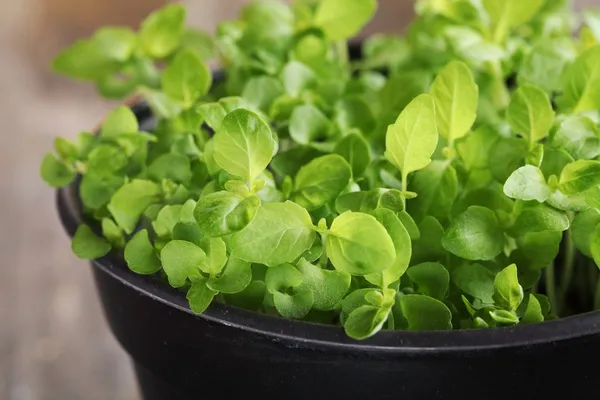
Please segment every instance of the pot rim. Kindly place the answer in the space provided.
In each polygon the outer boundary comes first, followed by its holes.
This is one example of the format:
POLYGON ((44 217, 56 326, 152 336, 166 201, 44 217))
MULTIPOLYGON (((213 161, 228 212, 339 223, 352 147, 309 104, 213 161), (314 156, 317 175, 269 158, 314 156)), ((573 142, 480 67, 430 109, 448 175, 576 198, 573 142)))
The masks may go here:
MULTIPOLYGON (((553 342, 574 340, 600 334, 600 311, 591 312, 541 323, 512 327, 472 330, 434 331, 381 331, 369 339, 357 341, 347 337, 343 329, 338 326, 291 320, 250 311, 224 304, 214 302, 203 314, 196 314, 191 311, 184 295, 172 288, 165 282, 153 276, 145 276, 134 273, 126 265, 123 258, 116 254, 112 253, 102 258, 92 261, 92 265, 142 295, 164 304, 201 321, 208 321, 250 333, 265 336, 274 341, 287 342, 294 346, 333 349, 349 352, 366 352, 390 355, 398 354, 431 353, 450 353, 481 352, 493 349, 503 349, 555 343, 553 342)), ((82 220, 77 194, 76 183, 56 191, 57 208, 62 225, 71 238, 82 220)))

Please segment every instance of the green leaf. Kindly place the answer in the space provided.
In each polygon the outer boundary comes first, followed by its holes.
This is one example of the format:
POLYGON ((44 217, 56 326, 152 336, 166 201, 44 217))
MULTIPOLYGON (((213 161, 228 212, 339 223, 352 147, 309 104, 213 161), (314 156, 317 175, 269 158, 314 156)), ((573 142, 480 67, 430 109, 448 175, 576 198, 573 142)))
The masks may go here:
POLYGON ((406 182, 408 174, 426 167, 431 161, 431 157, 437 147, 438 137, 435 119, 435 106, 432 97, 426 94, 422 94, 415 98, 402 112, 395 123, 388 128, 386 139, 386 158, 391 162, 401 171, 404 184, 406 182))
POLYGON ((417 291, 442 301, 445 298, 449 288, 450 275, 444 266, 439 263, 427 262, 410 267, 407 271, 408 276, 418 287, 417 291))
POLYGON ((376 127, 377 122, 373 115, 372 106, 360 97, 350 97, 338 101, 335 105, 335 120, 342 133, 346 134, 351 131, 357 129, 364 135, 370 135, 376 127))
POLYGON ((580 193, 599 185, 600 185, 600 161, 592 160, 578 160, 567 165, 562 171, 560 176, 559 187, 560 191, 567 195, 580 193))
POLYGON ((88 225, 80 225, 74 235, 71 244, 72 252, 79 258, 85 260, 94 260, 102 257, 108 254, 111 249, 111 244, 103 238, 98 237, 91 229, 88 225))
POLYGON ((234 294, 239 293, 245 290, 251 282, 252 278, 252 272, 250 264, 231 256, 221 276, 217 278, 210 278, 206 283, 207 287, 218 292, 228 294, 234 294))
POLYGON ((351 166, 353 179, 356 179, 362 176, 371 162, 371 150, 367 141, 360 135, 355 132, 344 137, 334 148, 334 152, 342 156, 351 166))
POLYGON ((212 237, 219 237, 228 235, 244 229, 253 219, 257 212, 260 206, 260 200, 255 196, 245 198, 239 195, 226 191, 221 191, 204 196, 200 198, 194 211, 194 216, 203 233, 212 237))
POLYGON ((408 323, 410 330, 420 331, 441 330, 445 330, 452 329, 452 313, 444 303, 431 297, 420 295, 410 294, 402 297, 401 302, 401 306, 402 312, 408 323))
POLYGON ((183 50, 177 54, 172 62, 170 62, 163 72, 161 78, 162 90, 171 98, 175 100, 179 103, 186 109, 192 107, 197 100, 208 93, 212 83, 212 75, 210 70, 197 54, 190 50, 183 50))
POLYGON ((289 318, 303 318, 310 310, 314 302, 313 293, 311 290, 299 292, 299 291, 292 295, 287 293, 288 289, 297 288, 301 284, 303 279, 302 274, 293 265, 287 264, 282 264, 275 267, 269 268, 266 273, 265 280, 269 293, 273 294, 275 307, 282 316, 289 318))
POLYGON ((139 34, 139 41, 142 49, 150 56, 157 59, 162 59, 168 56, 178 48, 185 33, 186 9, 183 5, 171 4, 149 15, 142 24, 139 34))
POLYGON ((440 220, 446 220, 458 195, 458 179, 456 171, 449 162, 435 160, 424 169, 415 173, 413 180, 411 182, 411 190, 415 191, 419 195, 415 198, 408 202, 407 207, 410 214, 416 221, 422 221, 426 216, 430 215, 440 220))
POLYGON ((340 41, 348 39, 360 32, 360 31, 375 14, 377 7, 377 0, 323 0, 318 4, 314 19, 314 25, 323 31, 330 41, 340 41))
POLYGON ((303 106, 296 107, 292 113, 289 123, 289 132, 292 139, 297 143, 307 145, 311 143, 327 137, 331 129, 331 124, 325 115, 317 108, 311 105, 301 105, 303 106))
POLYGON ((125 243, 125 238, 123 232, 115 223, 112 219, 108 218, 102 218, 101 222, 102 232, 102 236, 109 241, 114 248, 120 249, 124 247, 125 243))
POLYGON ((593 257, 591 249, 591 240, 596 226, 600 224, 600 211, 593 209, 592 209, 576 214, 572 223, 572 238, 575 245, 578 250, 588 257, 592 258, 593 257))
POLYGON ((528 55, 527 54, 519 71, 519 80, 533 84, 549 92, 559 92, 562 84, 561 79, 566 66, 569 63, 577 56, 577 50, 573 40, 569 37, 559 37, 555 38, 543 38, 535 43, 532 47, 528 55))
POLYGON ((501 271, 497 274, 494 280, 494 293, 493 297, 495 304, 509 311, 515 311, 524 299, 523 288, 522 288, 518 281, 517 272, 517 268, 515 264, 512 264, 501 271))
POLYGON ((127 157, 121 149, 111 145, 100 145, 89 152, 86 175, 93 175, 97 176, 104 175, 118 175, 121 170, 127 165, 127 157))
POLYGON ((217 163, 225 170, 231 174, 252 181, 263 172, 271 160, 275 148, 275 144, 269 126, 257 115, 245 109, 237 109, 230 113, 224 118, 221 128, 214 137, 214 156, 217 163))
POLYGON ((570 223, 569 219, 565 213, 543 204, 535 202, 523 204, 518 212, 511 229, 511 233, 517 236, 530 232, 557 231, 561 232, 569 228, 570 223))
POLYGON ((76 172, 71 167, 61 160, 56 157, 53 153, 47 153, 43 160, 40 169, 40 174, 43 180, 50 186, 55 188, 67 186, 76 178, 76 172))
POLYGON ((563 95, 560 100, 563 107, 573 108, 573 114, 594 110, 600 108, 600 46, 595 46, 580 54, 575 61, 566 68, 563 78, 563 95))
POLYGON ((505 182, 515 170, 524 165, 525 165, 525 158, 528 153, 528 146, 526 142, 520 139, 514 138, 501 138, 491 147, 488 153, 488 162, 489 168, 494 178, 501 182, 505 182))
POLYGON ((230 243, 232 254, 237 257, 248 262, 263 264, 272 267, 284 263, 294 261, 307 250, 311 248, 315 238, 315 234, 309 213, 302 207, 292 202, 288 201, 284 203, 267 203, 262 205, 250 223, 242 230, 233 235, 230 243))
POLYGON ((102 208, 109 202, 111 198, 124 183, 125 181, 123 177, 113 176, 102 176, 84 175, 79 188, 79 195, 84 205, 89 208, 94 210, 102 208))
POLYGON ((139 128, 138 122, 136 116, 130 108, 126 106, 120 106, 109 113, 105 119, 100 132, 100 137, 112 137, 120 135, 138 132, 139 128))
POLYGON ((452 270, 451 277, 452 282, 464 293, 482 301, 487 304, 493 303, 494 287, 494 273, 480 264, 475 263, 473 264, 465 263, 452 270))
POLYGON ((198 245, 204 252, 206 257, 205 262, 199 267, 203 272, 212 276, 219 274, 225 266, 227 262, 227 250, 225 242, 220 238, 210 238, 206 237, 201 239, 198 245))
POLYGON ((119 188, 112 197, 108 205, 108 209, 117 223, 127 234, 131 234, 134 230, 140 217, 143 213, 150 205, 158 202, 161 191, 159 186, 154 182, 143 180, 133 180, 119 188))
POLYGON ((187 293, 186 297, 190 305, 190 307, 194 313, 199 314, 203 313, 208 307, 212 302, 214 297, 217 293, 209 288, 207 287, 205 279, 200 279, 193 282, 190 288, 187 293))
POLYGON ((203 237, 203 233, 198 225, 194 221, 193 223, 187 222, 179 222, 173 227, 172 234, 172 239, 186 241, 200 246, 201 241, 203 237))
POLYGON ((501 325, 513 325, 519 323, 519 318, 514 312, 505 310, 493 310, 488 312, 493 320, 501 325))
POLYGON ((526 324, 544 322, 544 317, 540 303, 537 299, 533 294, 529 294, 527 306, 524 313, 522 319, 521 317, 520 323, 526 324))
POLYGON ((594 261, 599 268, 600 268, 600 224, 594 228, 590 241, 590 248, 594 261))
POLYGON ((545 91, 531 84, 525 84, 515 91, 507 110, 506 117, 513 131, 521 135, 528 141, 531 150, 536 143, 547 136, 554 123, 555 113, 550 102, 548 95, 545 91))
POLYGON ((250 79, 246 84, 243 91, 242 96, 249 104, 264 112, 268 112, 276 99, 285 93, 282 83, 277 78, 268 76, 259 76, 250 79))
POLYGON ((303 259, 296 265, 302 276, 302 282, 297 289, 299 292, 312 291, 314 299, 313 308, 317 310, 326 311, 335 309, 337 305, 348 291, 351 281, 351 276, 345 272, 325 270, 318 267, 303 259))
POLYGON ((158 157, 152 162, 148 168, 148 175, 153 179, 157 181, 161 181, 165 179, 171 180, 179 183, 188 184, 192 177, 191 163, 189 158, 185 155, 173 153, 167 153, 158 157))
POLYGON ((510 30, 528 22, 535 16, 544 4, 544 0, 531 0, 527 1, 513 0, 505 0, 501 1, 495 0, 483 0, 483 5, 489 16, 491 21, 493 33, 493 38, 496 43, 502 43, 510 32, 510 30))
POLYGON ((467 65, 460 61, 451 61, 442 70, 435 79, 430 90, 430 93, 435 101, 437 122, 439 133, 451 144, 457 139, 467 135, 475 121, 477 109, 479 91, 471 72, 467 65))
POLYGON ((292 195, 295 202, 310 211, 314 210, 334 200, 347 186, 351 180, 352 172, 350 167, 344 158, 336 154, 331 154, 314 159, 300 169, 295 179, 295 189, 292 195))
POLYGON ((390 309, 381 309, 381 308, 369 305, 363 305, 352 311, 347 318, 344 324, 344 328, 347 335, 352 338, 358 340, 362 340, 371 337, 381 330, 390 313, 390 309))
POLYGON ((441 259, 446 252, 441 243, 444 235, 444 229, 440 223, 436 218, 427 215, 417 227, 420 234, 420 238, 415 240, 412 244, 412 263, 420 263, 428 261, 437 261, 441 259))
POLYGON ((396 281, 402 277, 406 271, 411 260, 412 253, 411 244, 411 240, 408 232, 395 213, 391 210, 382 208, 378 208, 372 212, 372 215, 383 225, 393 242, 396 255, 394 263, 382 272, 366 275, 365 279, 370 282, 377 285, 386 286, 396 281))
POLYGON ((546 267, 557 257, 562 239, 563 234, 562 231, 542 231, 540 232, 528 232, 517 238, 517 249, 511 255, 511 260, 517 263, 522 263, 530 269, 540 270, 546 267), (523 259, 515 258, 520 252, 523 256, 523 259))
POLYGON ((471 206, 464 212, 454 219, 443 237, 442 242, 445 249, 458 256, 470 260, 490 260, 500 254, 503 248, 504 237, 496 216, 493 211, 483 207, 477 206, 471 206))
POLYGON ((345 212, 334 220, 326 240, 326 251, 333 265, 337 270, 360 276, 383 271, 392 266, 396 258, 396 254, 393 241, 383 225, 372 216, 367 214, 354 212, 345 212))
POLYGON ((144 275, 151 275, 159 271, 162 267, 160 260, 155 252, 154 248, 149 239, 148 231, 145 229, 136 233, 133 237, 127 244, 124 251, 124 257, 129 268, 136 273, 144 275))
POLYGON ((526 165, 514 171, 504 185, 504 193, 509 197, 526 201, 535 200, 541 203, 547 200, 553 190, 547 185, 544 175, 540 169, 531 165, 526 165))
MULTIPOLYGON (((568 116, 560 125, 557 131, 552 137, 551 144, 559 151, 565 151, 575 159, 592 159, 600 156, 600 131, 595 123, 587 117, 583 116, 568 116)), ((543 160, 546 161, 546 154, 543 160)), ((561 168, 556 175, 560 173, 561 168)))
POLYGON ((264 282, 260 281, 252 281, 243 291, 232 295, 224 294, 225 303, 249 310, 256 311, 262 306, 266 291, 264 282))
POLYGON ((286 93, 293 98, 298 98, 303 91, 314 86, 316 79, 315 73, 307 66, 297 61, 291 61, 286 64, 281 73, 281 79, 286 93))
POLYGON ((416 223, 412 217, 407 211, 402 211, 397 213, 398 217, 406 229, 410 236, 411 240, 419 240, 421 236, 420 230, 416 223))
POLYGON ((164 271, 168 278, 170 285, 176 288, 182 287, 185 285, 188 278, 197 278, 201 277, 200 270, 201 265, 206 261, 206 254, 203 249, 192 243, 186 241, 174 240, 167 243, 161 251, 160 257, 164 271))
POLYGON ((291 295, 286 293, 275 292, 273 296, 274 304, 277 310, 283 317, 293 319, 300 319, 305 317, 311 309, 314 300, 312 291, 308 291, 291 295))

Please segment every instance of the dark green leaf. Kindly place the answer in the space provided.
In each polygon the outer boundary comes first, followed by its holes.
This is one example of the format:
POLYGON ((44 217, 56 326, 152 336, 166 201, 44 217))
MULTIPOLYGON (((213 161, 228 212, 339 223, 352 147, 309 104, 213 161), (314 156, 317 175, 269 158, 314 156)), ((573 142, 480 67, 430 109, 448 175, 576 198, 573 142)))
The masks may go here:
POLYGON ((408 322, 410 330, 422 331, 435 330, 446 330, 452 328, 452 313, 445 304, 433 298, 423 295, 418 295, 411 294, 402 297, 401 302, 402 313, 408 322))
POLYGON ((448 291, 450 277, 448 272, 444 266, 438 263, 429 262, 411 266, 407 271, 408 276, 418 287, 418 292, 440 300, 444 299, 448 291))

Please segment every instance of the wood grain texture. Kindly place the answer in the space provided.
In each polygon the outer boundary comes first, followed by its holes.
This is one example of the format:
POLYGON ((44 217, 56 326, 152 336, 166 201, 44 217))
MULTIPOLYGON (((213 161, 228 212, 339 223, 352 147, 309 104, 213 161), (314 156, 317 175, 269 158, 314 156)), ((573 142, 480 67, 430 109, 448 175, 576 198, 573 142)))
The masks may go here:
MULTIPOLYGON (((78 130, 94 127, 114 104, 98 100, 91 86, 79 84, 51 75, 47 66, 56 49, 99 26, 109 23, 137 25, 140 19, 163 0, 94 1, 90 0, 19 0, 2 2, 0 16, 0 131, 2 141, 0 147, 0 285, 0 400, 133 400, 139 397, 128 358, 110 333, 103 317, 91 278, 89 266, 72 255, 69 242, 59 223, 54 207, 54 193, 39 179, 38 168, 43 155, 51 149, 54 136, 74 137, 78 130)), ((219 19, 233 18, 242 0, 189 0, 191 24, 212 30, 219 19)), ((365 31, 399 31, 412 16, 410 0, 382 0, 377 20, 365 31)), ((587 4, 600 5, 600 1, 588 0, 587 4)))

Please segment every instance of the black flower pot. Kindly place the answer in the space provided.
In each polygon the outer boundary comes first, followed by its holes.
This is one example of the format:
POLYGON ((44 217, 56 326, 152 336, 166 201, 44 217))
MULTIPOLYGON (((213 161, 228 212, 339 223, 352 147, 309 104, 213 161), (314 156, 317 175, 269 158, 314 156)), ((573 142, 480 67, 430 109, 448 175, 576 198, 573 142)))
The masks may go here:
MULTIPOLYGON (((599 389, 596 361, 600 354, 600 311, 539 324, 507 328, 438 332, 382 331, 369 340, 357 342, 347 337, 341 328, 294 321, 263 315, 220 304, 213 304, 202 316, 192 313, 184 296, 157 278, 138 275, 130 271, 119 256, 112 254, 92 263, 94 278, 107 320, 115 336, 132 358, 144 399, 151 400, 260 398, 265 399, 397 399, 412 400, 427 399, 557 399, 567 395, 572 399, 597 398, 599 389)), ((76 186, 57 191, 58 210, 65 229, 72 236, 81 220, 76 186)), ((141 104, 133 108, 144 130, 150 130, 154 123, 150 110, 141 104)), ((355 58, 358 52, 355 46, 352 52, 355 58)))

